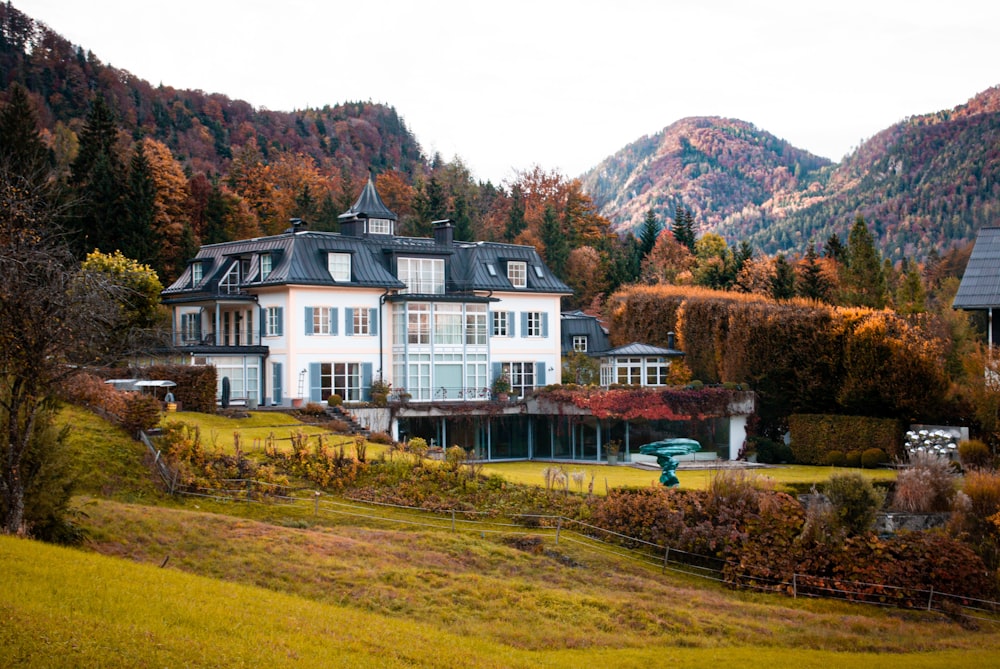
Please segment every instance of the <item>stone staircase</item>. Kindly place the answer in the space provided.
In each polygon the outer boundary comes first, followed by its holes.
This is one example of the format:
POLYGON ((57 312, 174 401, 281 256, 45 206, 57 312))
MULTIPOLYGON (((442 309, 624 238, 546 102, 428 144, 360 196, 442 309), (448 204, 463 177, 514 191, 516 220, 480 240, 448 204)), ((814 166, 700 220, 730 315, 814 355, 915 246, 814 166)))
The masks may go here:
POLYGON ((367 437, 371 431, 361 426, 349 412, 345 410, 340 406, 327 407, 327 413, 336 419, 342 421, 348 425, 350 434, 362 435, 367 437))

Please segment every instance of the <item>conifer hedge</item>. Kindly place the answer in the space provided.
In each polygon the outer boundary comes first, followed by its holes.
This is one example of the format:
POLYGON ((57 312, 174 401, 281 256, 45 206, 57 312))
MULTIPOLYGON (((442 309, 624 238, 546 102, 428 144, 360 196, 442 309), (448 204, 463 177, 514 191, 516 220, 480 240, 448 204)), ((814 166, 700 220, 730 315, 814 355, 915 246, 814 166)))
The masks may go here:
POLYGON ((846 453, 855 450, 864 452, 870 449, 880 449, 891 458, 901 457, 904 432, 902 424, 897 420, 858 416, 802 414, 793 414, 788 419, 791 441, 790 445, 796 462, 804 464, 824 465, 829 463, 828 454, 832 452, 846 453))

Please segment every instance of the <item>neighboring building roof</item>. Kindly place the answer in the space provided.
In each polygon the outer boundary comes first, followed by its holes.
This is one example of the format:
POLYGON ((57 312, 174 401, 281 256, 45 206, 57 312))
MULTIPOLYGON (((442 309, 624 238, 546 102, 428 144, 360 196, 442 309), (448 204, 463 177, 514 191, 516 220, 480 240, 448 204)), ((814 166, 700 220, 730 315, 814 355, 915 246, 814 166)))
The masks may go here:
POLYGON ((653 356, 664 357, 678 357, 686 354, 682 351, 674 349, 656 347, 651 345, 634 342, 626 345, 598 353, 602 357, 626 357, 624 356, 645 357, 653 356))
POLYGON ((586 336, 588 340, 588 353, 597 353, 607 350, 610 345, 607 331, 601 325, 598 319, 581 311, 564 312, 561 315, 561 345, 563 356, 574 350, 573 341, 574 336, 586 336))
POLYGON ((341 220, 358 217, 397 220, 397 215, 388 208, 381 199, 375 187, 372 175, 369 173, 369 178, 365 187, 357 200, 348 211, 337 217, 341 220))
POLYGON ((1000 227, 984 227, 979 230, 973 250, 953 303, 953 308, 964 309, 985 309, 1000 306, 1000 227))

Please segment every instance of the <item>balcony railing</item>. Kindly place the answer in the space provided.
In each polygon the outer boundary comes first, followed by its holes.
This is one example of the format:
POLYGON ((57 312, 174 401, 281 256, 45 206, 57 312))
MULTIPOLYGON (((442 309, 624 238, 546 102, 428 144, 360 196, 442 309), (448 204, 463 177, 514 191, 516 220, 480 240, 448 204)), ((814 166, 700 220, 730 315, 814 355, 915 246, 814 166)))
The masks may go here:
MULTIPOLYGON (((491 401, 501 399, 488 387, 453 387, 439 386, 435 388, 410 389, 394 389, 388 397, 389 402, 398 403, 417 402, 421 403, 432 402, 476 402, 491 401)), ((518 394, 514 390, 507 396, 511 398, 517 398, 518 394)))
POLYGON ((212 346, 226 347, 255 346, 261 345, 261 331, 237 331, 235 332, 223 332, 217 341, 215 332, 202 333, 199 335, 191 333, 174 332, 172 336, 172 344, 177 347, 212 346))

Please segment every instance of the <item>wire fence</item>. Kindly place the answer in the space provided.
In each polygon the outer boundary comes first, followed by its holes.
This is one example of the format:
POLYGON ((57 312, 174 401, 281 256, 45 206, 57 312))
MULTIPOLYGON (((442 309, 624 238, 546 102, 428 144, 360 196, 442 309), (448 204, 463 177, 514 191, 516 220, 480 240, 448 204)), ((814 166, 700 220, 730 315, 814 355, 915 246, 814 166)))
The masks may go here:
POLYGON ((248 479, 225 479, 221 488, 176 488, 177 473, 171 470, 150 440, 143 434, 142 439, 153 457, 154 466, 171 494, 212 499, 223 502, 280 505, 314 517, 331 516, 349 518, 368 527, 392 525, 480 535, 543 535, 552 538, 556 545, 566 541, 591 552, 618 556, 667 572, 683 574, 719 583, 738 589, 780 594, 793 597, 834 599, 857 603, 934 612, 963 621, 976 621, 1000 625, 1000 602, 936 591, 846 580, 806 574, 776 575, 764 565, 736 565, 718 557, 690 552, 619 533, 572 518, 538 514, 517 514, 507 518, 497 518, 488 512, 459 509, 428 509, 343 497, 341 502, 309 488, 298 488, 248 479))

